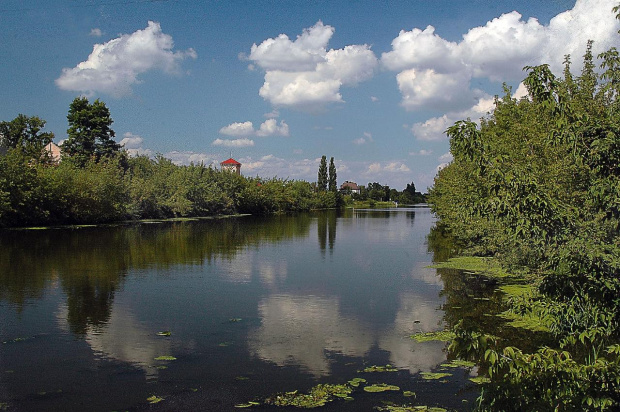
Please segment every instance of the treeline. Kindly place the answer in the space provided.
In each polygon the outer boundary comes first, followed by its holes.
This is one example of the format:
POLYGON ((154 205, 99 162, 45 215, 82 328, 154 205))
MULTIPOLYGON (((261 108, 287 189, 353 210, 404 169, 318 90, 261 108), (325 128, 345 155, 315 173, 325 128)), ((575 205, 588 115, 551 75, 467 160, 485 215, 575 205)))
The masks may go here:
POLYGON ((600 73, 596 72, 591 41, 587 48, 581 75, 573 77, 570 70, 570 57, 566 56, 563 77, 556 77, 546 65, 528 67, 525 82, 530 96, 519 100, 512 98, 508 88, 502 98, 497 98, 494 112, 478 126, 469 120, 458 122, 447 130, 454 161, 438 173, 428 200, 444 228, 458 239, 464 253, 495 257, 512 270, 526 269, 532 276, 533 293, 512 299, 513 309, 518 315, 544 325, 552 337, 553 344, 530 354, 480 330, 467 329, 463 324, 457 326, 454 348, 459 348, 462 356, 476 356, 489 372, 490 383, 483 387, 480 410, 532 410, 545 411, 618 410, 620 405, 620 55, 615 48, 600 54, 600 73))
POLYGON ((137 219, 209 216, 240 213, 263 214, 336 207, 338 202, 337 195, 331 192, 317 192, 311 183, 277 178, 269 179, 247 177, 201 165, 180 166, 161 156, 152 159, 145 156, 130 157, 122 153, 110 158, 73 161, 69 156, 55 166, 45 162, 33 162, 30 155, 19 149, 9 149, 5 156, 0 156, 0 227, 98 223, 137 219))
POLYGON ((359 186, 359 193, 352 193, 350 188, 344 190, 345 194, 350 195, 352 200, 361 201, 390 202, 397 202, 401 204, 417 204, 426 202, 426 196, 417 190, 414 183, 407 184, 405 189, 402 192, 387 185, 383 185, 377 182, 371 182, 366 186, 359 186))
POLYGON ((91 104, 86 97, 77 97, 69 106, 67 138, 62 144, 62 158, 54 158, 46 147, 54 138, 53 133, 43 132, 45 121, 35 116, 31 117, 20 114, 13 120, 0 122, 0 227, 100 223, 134 219, 186 217, 200 217, 240 213, 265 214, 337 207, 342 205, 341 195, 336 190, 336 170, 332 157, 328 172, 325 155, 322 160, 318 179, 324 178, 320 187, 304 181, 273 178, 267 179, 245 177, 199 164, 180 166, 160 155, 154 159, 144 156, 130 157, 114 139, 115 134, 109 110, 103 102, 96 100, 91 104))

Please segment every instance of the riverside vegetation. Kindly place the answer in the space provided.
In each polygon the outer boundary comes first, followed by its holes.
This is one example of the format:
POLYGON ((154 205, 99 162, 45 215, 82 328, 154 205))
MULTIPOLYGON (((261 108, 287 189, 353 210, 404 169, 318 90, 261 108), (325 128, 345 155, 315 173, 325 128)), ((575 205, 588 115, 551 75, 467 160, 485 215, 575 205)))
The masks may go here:
POLYGON ((71 224, 93 224, 127 220, 196 217, 237 214, 269 214, 341 207, 356 201, 371 201, 391 200, 403 203, 418 203, 424 201, 423 195, 416 191, 413 182, 401 192, 378 183, 370 183, 368 188, 362 187, 362 194, 340 193, 337 188, 336 169, 333 156, 327 167, 326 155, 321 158, 317 183, 277 178, 245 177, 200 164, 178 165, 161 155, 151 158, 147 156, 130 157, 115 140, 110 113, 104 102, 97 100, 91 104, 86 97, 78 97, 71 103, 68 115, 68 137, 62 144, 62 162, 55 159, 44 149, 54 138, 53 133, 40 131, 45 127, 45 121, 35 116, 29 117, 21 114, 11 121, 0 122, 0 227, 14 227, 71 224))
POLYGON ((508 88, 503 97, 496 99, 495 111, 478 125, 468 120, 458 122, 447 130, 454 161, 439 172, 428 196, 432 209, 440 219, 438 229, 456 238, 462 255, 492 257, 494 261, 469 259, 473 263, 491 266, 497 261, 507 272, 523 275, 506 282, 511 276, 496 267, 486 274, 502 285, 508 310, 501 315, 507 322, 502 328, 526 330, 530 338, 529 347, 515 347, 508 334, 493 333, 493 327, 455 319, 451 322, 453 337, 450 350, 453 355, 478 362, 490 379, 482 387, 477 410, 525 411, 549 411, 616 410, 620 407, 620 192, 620 57, 615 47, 600 54, 600 73, 596 72, 591 41, 585 53, 581 75, 572 77, 570 56, 566 56, 563 78, 554 76, 547 65, 527 67, 526 85, 529 95, 519 100, 512 98, 508 88))

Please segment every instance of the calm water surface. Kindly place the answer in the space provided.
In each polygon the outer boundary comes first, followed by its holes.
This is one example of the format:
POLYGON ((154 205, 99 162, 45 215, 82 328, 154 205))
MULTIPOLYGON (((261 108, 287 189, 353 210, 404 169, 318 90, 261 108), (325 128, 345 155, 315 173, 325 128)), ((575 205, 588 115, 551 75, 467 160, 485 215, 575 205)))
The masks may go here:
MULTIPOLYGON (((157 223, 126 226, 0 232, 0 409, 23 411, 103 411, 151 408, 162 410, 237 410, 234 405, 264 398, 278 392, 298 390, 302 392, 319 383, 343 383, 355 377, 365 377, 369 383, 389 383, 417 393, 415 398, 404 397, 402 391, 377 394, 356 391, 353 401, 329 403, 323 411, 369 411, 386 403, 442 406, 451 410, 467 410, 477 395, 466 369, 450 369, 453 375, 440 382, 423 380, 419 372, 437 371, 447 358, 444 342, 417 343, 408 337, 414 332, 444 329, 446 294, 442 278, 430 267, 434 257, 426 242, 434 219, 427 208, 361 210, 260 218, 249 217, 215 220, 157 223), (385 373, 358 373, 369 365, 393 365, 400 371, 385 373), (151 407, 146 400, 153 394, 166 399, 151 407), (160 356, 173 356, 177 360, 155 360, 160 356), (157 335, 162 331, 171 331, 170 337, 157 335)), ((253 410, 279 410, 264 406, 253 410)))

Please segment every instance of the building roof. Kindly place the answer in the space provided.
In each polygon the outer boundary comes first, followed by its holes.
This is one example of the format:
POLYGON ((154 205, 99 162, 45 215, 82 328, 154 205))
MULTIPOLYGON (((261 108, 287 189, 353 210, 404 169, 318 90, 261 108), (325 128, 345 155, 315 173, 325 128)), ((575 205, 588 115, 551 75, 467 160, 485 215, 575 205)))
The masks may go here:
POLYGON ((242 164, 238 162, 232 158, 230 158, 220 163, 220 165, 240 165, 242 164))
POLYGON ((354 182, 346 181, 339 187, 342 189, 350 188, 352 190, 360 190, 359 186, 354 182))

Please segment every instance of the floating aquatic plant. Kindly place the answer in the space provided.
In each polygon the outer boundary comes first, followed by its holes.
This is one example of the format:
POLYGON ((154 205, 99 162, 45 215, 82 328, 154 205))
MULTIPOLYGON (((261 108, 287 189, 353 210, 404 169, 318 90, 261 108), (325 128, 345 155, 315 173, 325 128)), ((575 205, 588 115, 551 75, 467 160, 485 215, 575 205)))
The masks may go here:
POLYGON ((330 402, 337 398, 341 398, 345 399, 350 398, 349 395, 353 390, 350 386, 346 385, 328 384, 320 384, 310 389, 308 394, 297 393, 299 391, 280 393, 270 397, 265 400, 265 404, 280 406, 291 406, 301 408, 313 408, 323 406, 328 402, 330 402))
POLYGON ((403 394, 403 396, 408 397, 414 397, 416 396, 415 392, 411 391, 404 391, 403 394))
POLYGON ((474 383, 479 384, 489 383, 490 381, 491 380, 487 377, 483 376, 478 376, 480 377, 474 377, 469 379, 470 381, 474 383))
POLYGON ((456 359, 457 360, 453 360, 448 363, 441 364, 440 366, 443 367, 457 368, 458 367, 468 368, 472 368, 475 366, 475 362, 467 361, 456 359))
POLYGON ((364 387, 364 391, 372 393, 382 392, 389 391, 399 391, 400 387, 383 383, 378 383, 380 384, 375 384, 367 386, 364 387))
POLYGON ((164 400, 164 398, 156 396, 157 395, 153 395, 148 398, 147 397, 147 401, 151 404, 155 404, 160 402, 164 400))
POLYGON ((418 342, 438 341, 447 342, 452 340, 455 338, 455 334, 450 331, 438 331, 434 332, 422 332, 411 335, 410 338, 415 340, 418 342))
POLYGON ((167 336, 165 337, 171 336, 171 331, 159 331, 161 332, 157 332, 157 336, 167 336))
POLYGON ((437 407, 430 407, 421 405, 417 406, 411 406, 405 405, 403 406, 389 405, 387 406, 379 407, 375 408, 380 411, 393 412, 446 412, 447 410, 443 408, 437 407))
POLYGON ((260 405, 260 403, 259 402, 255 402, 251 401, 249 402, 235 405, 235 408, 249 408, 251 407, 260 405))
POLYGON ((176 357, 168 355, 163 355, 155 358, 154 359, 158 361, 173 361, 177 359, 176 357))
POLYGON ((423 379, 428 380, 436 380, 441 379, 448 376, 452 376, 453 375, 449 373, 437 372, 436 373, 430 372, 422 372, 421 375, 423 379))
POLYGON ((360 378, 355 378, 349 381, 348 380, 348 384, 353 387, 357 387, 361 384, 359 383, 365 383, 367 382, 366 379, 360 378))
POLYGON ((368 367, 367 367, 362 370, 357 371, 359 372, 366 372, 370 373, 377 372, 394 372, 398 371, 398 369, 389 364, 388 364, 384 366, 379 366, 375 365, 368 367))

